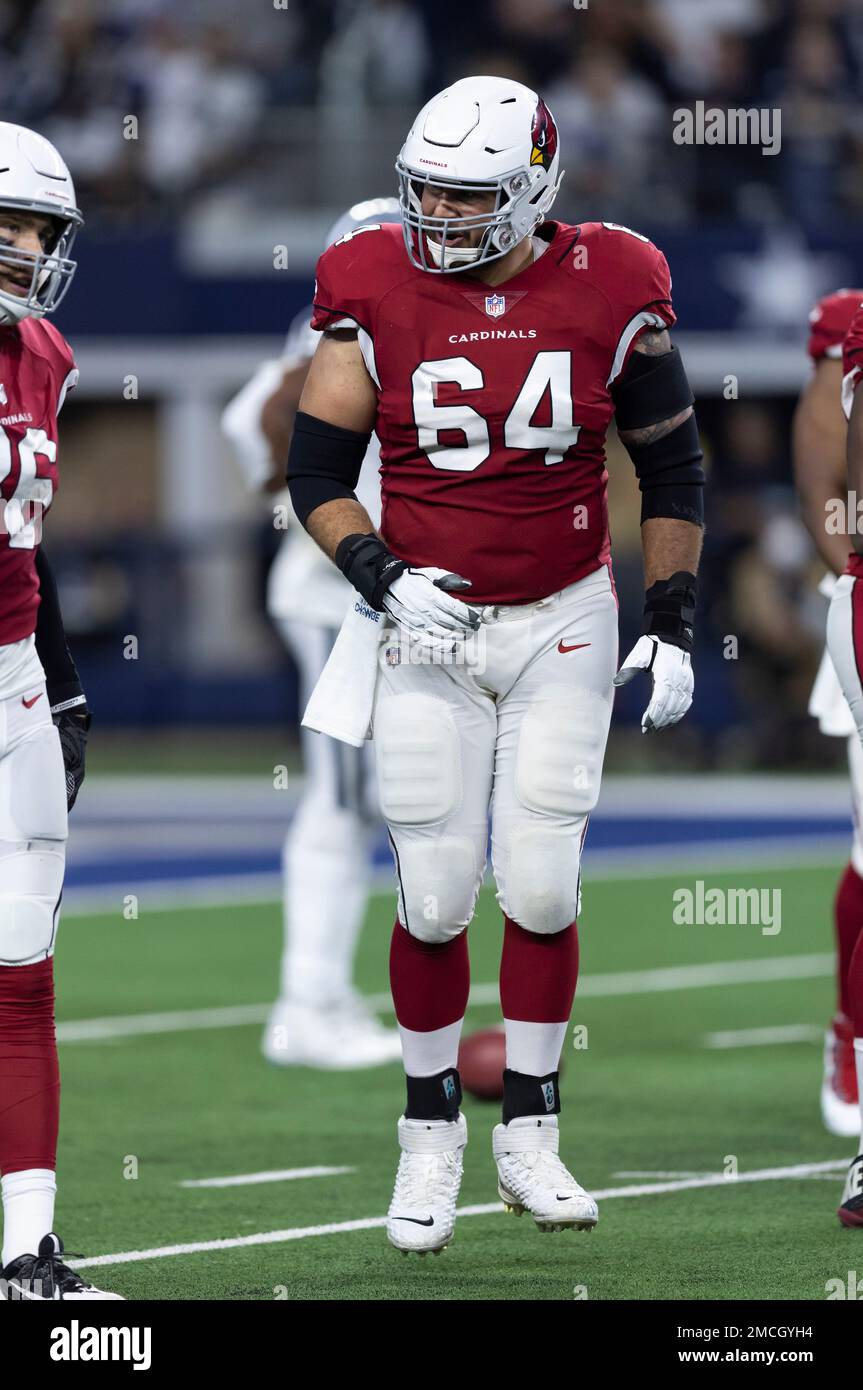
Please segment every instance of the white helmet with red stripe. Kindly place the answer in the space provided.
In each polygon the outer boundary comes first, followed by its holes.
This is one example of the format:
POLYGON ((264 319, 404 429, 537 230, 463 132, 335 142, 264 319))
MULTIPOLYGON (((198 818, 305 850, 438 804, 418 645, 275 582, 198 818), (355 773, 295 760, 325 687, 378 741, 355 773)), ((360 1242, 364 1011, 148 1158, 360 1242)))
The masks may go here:
POLYGON ((418 114, 396 162, 400 185, 400 199, 406 246, 412 263, 421 269, 442 273, 463 270, 504 256, 541 223, 553 204, 562 176, 557 127, 549 109, 535 92, 514 80, 477 75, 460 80, 433 97, 418 114), (469 201, 480 193, 494 193, 493 209, 469 216, 427 216, 422 211, 422 192, 427 185, 451 191, 457 200, 469 201), (478 229, 484 231, 476 247, 447 246, 447 237, 478 229))
POLYGON ((68 257, 75 234, 83 219, 76 205, 74 187, 67 165, 50 142, 30 129, 0 121, 0 208, 30 212, 53 219, 56 231, 43 252, 34 252, 21 249, 0 242, 0 272, 7 268, 22 280, 22 294, 0 289, 0 323, 13 324, 29 316, 40 318, 54 310, 60 302, 74 275, 77 263, 68 257))

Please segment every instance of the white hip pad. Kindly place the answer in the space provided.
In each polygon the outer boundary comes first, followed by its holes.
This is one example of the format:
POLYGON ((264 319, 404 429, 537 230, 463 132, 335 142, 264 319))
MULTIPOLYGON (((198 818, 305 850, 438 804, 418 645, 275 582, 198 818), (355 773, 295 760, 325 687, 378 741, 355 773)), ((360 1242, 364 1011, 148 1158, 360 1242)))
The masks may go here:
POLYGON ((516 797, 526 809, 542 814, 570 818, 586 815, 596 804, 599 795, 602 766, 610 717, 610 704, 591 690, 565 687, 549 687, 541 692, 524 717, 519 734, 515 774, 516 797))
POLYGON ((460 746, 454 715, 445 701, 421 693, 407 692, 382 698, 375 713, 375 746, 381 811, 388 824, 405 827, 429 825, 446 820, 460 806, 462 791, 460 746))

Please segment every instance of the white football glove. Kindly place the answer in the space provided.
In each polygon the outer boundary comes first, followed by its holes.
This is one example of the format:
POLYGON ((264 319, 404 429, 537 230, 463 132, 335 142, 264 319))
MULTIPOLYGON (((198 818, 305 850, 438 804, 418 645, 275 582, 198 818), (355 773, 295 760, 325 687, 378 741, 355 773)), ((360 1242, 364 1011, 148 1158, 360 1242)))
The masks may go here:
POLYGON ((480 614, 462 601, 450 597, 450 593, 469 589, 471 582, 449 571, 434 567, 408 568, 389 585, 382 598, 383 609, 400 625, 427 647, 445 651, 453 650, 471 632, 480 626, 480 614))
POLYGON ((671 725, 681 720, 690 707, 693 699, 694 681, 690 653, 654 635, 642 635, 625 660, 613 682, 616 687, 628 684, 639 671, 648 671, 652 680, 652 696, 642 719, 642 733, 648 733, 671 725))

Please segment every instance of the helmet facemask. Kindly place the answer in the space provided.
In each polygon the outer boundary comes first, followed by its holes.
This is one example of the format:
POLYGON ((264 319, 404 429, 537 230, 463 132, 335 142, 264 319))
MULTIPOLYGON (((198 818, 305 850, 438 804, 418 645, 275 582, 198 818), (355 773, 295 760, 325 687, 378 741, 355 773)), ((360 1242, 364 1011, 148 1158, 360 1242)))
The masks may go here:
POLYGON ((518 170, 493 182, 473 182, 449 180, 436 174, 419 175, 398 159, 396 166, 399 178, 399 193, 405 243, 411 261, 417 268, 434 273, 458 273, 502 257, 514 248, 543 218, 546 207, 550 207, 556 189, 541 188, 526 215, 522 206, 532 183, 527 173, 518 170), (451 188, 457 193, 495 193, 493 209, 474 214, 441 217, 427 215, 422 212, 422 193, 429 184, 437 188, 451 188), (460 234, 482 228, 484 233, 477 245, 472 247, 446 247, 449 233, 460 234))
POLYGON ((49 249, 38 252, 26 251, 0 242, 0 276, 5 267, 17 273, 29 273, 29 284, 25 292, 20 295, 0 288, 0 324, 16 324, 26 317, 41 318, 58 307, 68 289, 75 272, 77 264, 69 255, 80 221, 58 217, 54 208, 3 202, 3 208, 23 210, 54 218, 59 226, 49 249))

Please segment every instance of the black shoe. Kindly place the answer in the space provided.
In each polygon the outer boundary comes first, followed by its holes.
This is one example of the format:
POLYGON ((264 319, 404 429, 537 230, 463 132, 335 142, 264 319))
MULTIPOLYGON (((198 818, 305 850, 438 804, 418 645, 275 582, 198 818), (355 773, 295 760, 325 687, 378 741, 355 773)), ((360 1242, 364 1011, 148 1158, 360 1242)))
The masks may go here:
POLYGON ((852 1162, 847 1176, 841 1204, 837 1212, 840 1222, 845 1226, 851 1228, 858 1228, 863 1227, 863 1154, 859 1154, 852 1162))
POLYGON ((2 1283, 0 1297, 8 1301, 56 1301, 65 1299, 88 1300, 121 1300, 121 1295, 100 1290, 84 1280, 62 1260, 64 1249, 62 1240, 54 1233, 50 1233, 40 1241, 37 1255, 24 1254, 11 1261, 2 1271, 2 1283))

